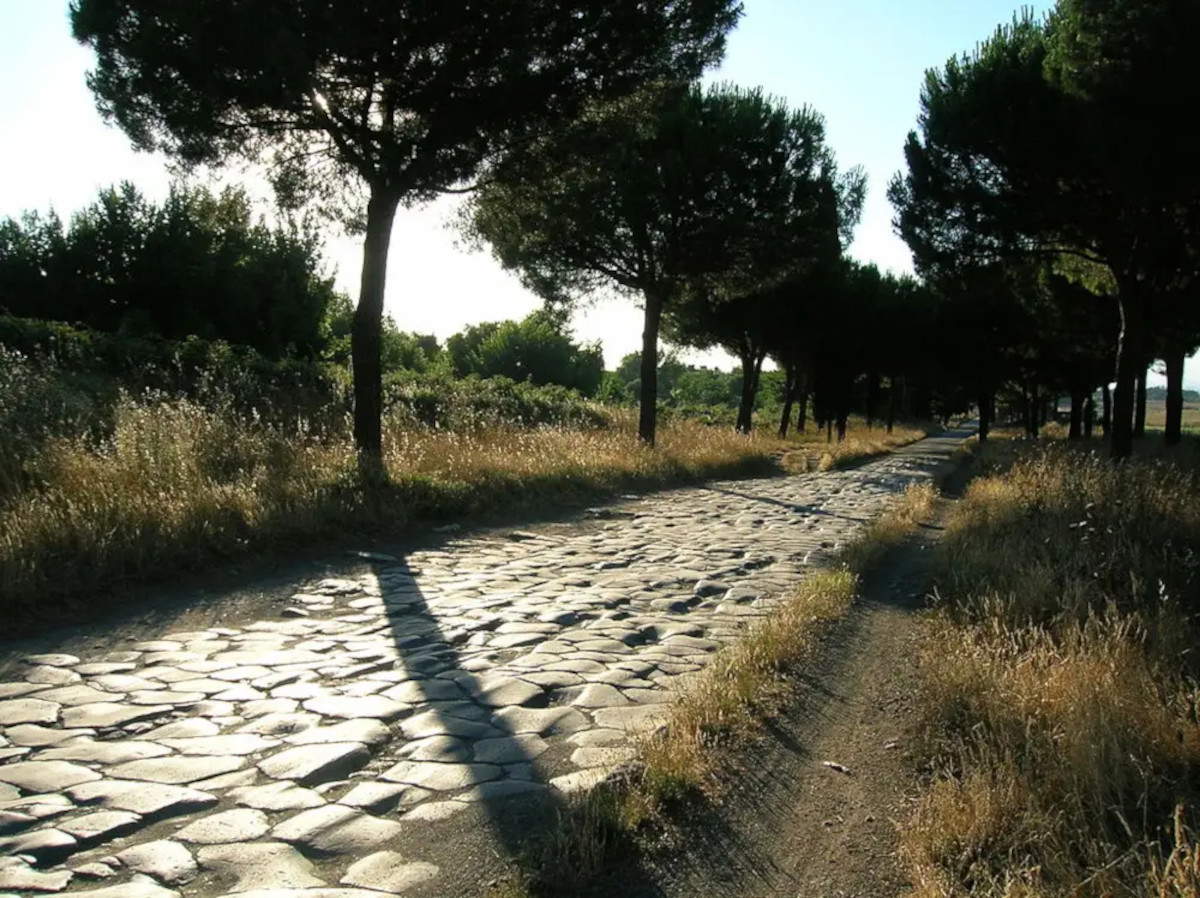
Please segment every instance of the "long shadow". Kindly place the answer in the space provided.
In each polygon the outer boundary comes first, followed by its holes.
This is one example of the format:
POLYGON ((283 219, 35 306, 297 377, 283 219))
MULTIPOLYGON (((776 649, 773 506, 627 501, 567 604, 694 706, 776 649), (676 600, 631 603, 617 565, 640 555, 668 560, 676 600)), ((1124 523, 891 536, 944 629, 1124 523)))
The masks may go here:
MULTIPOLYGON (((494 653, 507 654, 507 650, 472 645, 473 638, 492 629, 500 622, 484 615, 474 624, 447 626, 447 619, 473 607, 482 610, 487 597, 456 599, 421 585, 421 572, 410 563, 411 555, 426 550, 453 552, 463 539, 449 538, 431 541, 391 561, 374 560, 368 565, 380 588, 383 620, 368 625, 372 634, 386 628, 397 656, 394 667, 411 675, 411 689, 417 691, 413 713, 399 722, 400 728, 420 717, 424 729, 459 733, 470 754, 446 758, 456 763, 481 763, 474 750, 478 740, 515 736, 518 729, 506 719, 505 708, 545 708, 552 707, 548 688, 517 705, 498 705, 490 696, 507 684, 534 685, 511 672, 495 673, 476 662, 494 653)), ((480 850, 491 853, 509 869, 538 878, 533 851, 550 836, 570 807, 570 797, 546 785, 550 771, 544 761, 524 749, 520 740, 508 742, 501 776, 479 784, 467 809, 443 822, 423 822, 418 833, 400 836, 415 848, 437 841, 461 846, 460 853, 470 857, 480 850), (462 815, 471 815, 473 823, 482 827, 486 845, 476 843, 462 815), (543 788, 529 788, 530 781, 543 788)), ((466 894, 479 889, 477 869, 448 870, 438 859, 446 878, 434 882, 439 894, 466 894)), ((390 762, 403 763, 398 753, 416 736, 407 735, 383 749, 390 762)), ((582 624, 586 616, 542 638, 549 640, 582 624)), ((512 650, 514 657, 536 650, 536 644, 512 650)), ((513 562, 533 555, 534 551, 512 555, 513 562)), ((638 875, 633 878, 649 887, 650 877, 638 875)), ((536 894, 557 894, 552 884, 536 894)), ((543 736, 552 745, 566 736, 543 736)), ((626 877, 641 868, 624 868, 626 877)), ((436 793, 425 802, 443 801, 436 793)))

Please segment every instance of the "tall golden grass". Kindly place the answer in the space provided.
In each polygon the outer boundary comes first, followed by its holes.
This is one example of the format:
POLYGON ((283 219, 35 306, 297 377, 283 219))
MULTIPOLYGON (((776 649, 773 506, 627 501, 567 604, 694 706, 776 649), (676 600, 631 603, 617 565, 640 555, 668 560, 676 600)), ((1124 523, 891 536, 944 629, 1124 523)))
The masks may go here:
POLYGON ((938 555, 940 601, 927 624, 920 666, 925 737, 919 751, 929 780, 900 838, 916 896, 1020 896, 1024 898, 1126 896, 1193 898, 1200 894, 1200 855, 1192 835, 1200 806, 1200 660, 1196 652, 1197 571, 1200 563, 1200 483, 1192 472, 1159 460, 1115 465, 1095 453, 1053 444, 1025 449, 1008 470, 976 479, 953 515, 938 555))
POLYGON ((618 415, 610 428, 493 426, 452 432, 390 421, 385 434, 385 460, 391 483, 367 490, 361 485, 349 432, 314 435, 301 424, 288 428, 184 400, 124 398, 115 404, 111 436, 98 441, 93 436, 50 437, 21 462, 23 488, 0 498, 0 596, 7 607, 62 593, 73 593, 245 551, 300 540, 341 529, 361 531, 420 518, 446 519, 499 508, 512 509, 601 492, 775 470, 776 441, 682 421, 666 425, 654 450, 639 444, 628 416, 618 415))

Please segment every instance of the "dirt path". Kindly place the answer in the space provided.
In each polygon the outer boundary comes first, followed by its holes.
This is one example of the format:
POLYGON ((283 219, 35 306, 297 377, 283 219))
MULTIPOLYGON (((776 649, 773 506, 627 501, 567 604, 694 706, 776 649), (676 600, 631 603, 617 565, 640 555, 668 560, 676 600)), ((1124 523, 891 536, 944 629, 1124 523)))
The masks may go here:
MULTIPOLYGON (((770 723, 764 738, 724 778, 724 800, 687 816, 698 823, 665 836, 662 848, 614 873, 609 883, 637 881, 638 888, 620 893, 641 898, 732 898, 884 898, 901 894, 908 883, 896 858, 897 824, 906 815, 906 802, 913 793, 912 764, 907 756, 916 728, 916 674, 913 666, 928 581, 928 558, 952 499, 940 499, 936 516, 889 556, 864 583, 863 595, 849 616, 828 634, 816 662, 800 676, 796 701, 784 716, 770 723)), ((949 492, 959 489, 964 476, 958 475, 949 492)))

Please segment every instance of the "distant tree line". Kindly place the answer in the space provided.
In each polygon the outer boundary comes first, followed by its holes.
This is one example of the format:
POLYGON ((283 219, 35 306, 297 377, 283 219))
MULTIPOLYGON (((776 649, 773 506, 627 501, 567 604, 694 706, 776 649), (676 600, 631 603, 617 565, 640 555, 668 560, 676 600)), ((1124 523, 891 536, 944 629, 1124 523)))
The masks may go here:
POLYGON ((54 213, 30 213, 0 221, 0 313, 79 323, 103 331, 178 339, 192 336, 250 346, 272 358, 317 358, 326 343, 325 323, 335 295, 331 278, 322 269, 319 238, 310 223, 292 221, 270 226, 253 215, 253 202, 242 188, 227 188, 216 194, 205 187, 175 184, 161 203, 148 200, 129 182, 101 191, 98 198, 64 222, 54 213))

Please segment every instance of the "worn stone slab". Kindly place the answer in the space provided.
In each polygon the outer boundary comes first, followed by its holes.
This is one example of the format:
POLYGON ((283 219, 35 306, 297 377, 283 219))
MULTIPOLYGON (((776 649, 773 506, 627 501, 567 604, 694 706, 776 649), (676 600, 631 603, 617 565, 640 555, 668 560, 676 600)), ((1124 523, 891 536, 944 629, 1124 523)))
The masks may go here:
POLYGON ((299 745, 322 743, 341 743, 354 742, 372 746, 383 744, 389 740, 391 733, 387 726, 373 718, 347 719, 330 726, 311 727, 286 737, 284 741, 290 744, 299 745))
POLYGON ((240 756, 260 753, 278 745, 278 740, 250 733, 162 739, 161 744, 184 755, 195 756, 240 756))
POLYGON ((93 843, 102 842, 137 828, 141 822, 141 816, 127 811, 95 811, 81 816, 60 821, 56 826, 81 842, 93 843))
POLYGON ((68 885, 74 874, 70 871, 63 870, 44 872, 23 866, 0 868, 0 889, 10 889, 41 893, 52 892, 61 892, 68 885))
POLYGON ((172 705, 153 705, 139 706, 109 702, 98 702, 66 708, 62 713, 62 722, 65 727, 103 728, 124 726, 128 724, 161 716, 173 710, 172 705))
POLYGON ((20 724, 51 724, 57 721, 61 706, 57 703, 45 701, 35 698, 19 698, 0 701, 0 725, 5 727, 20 724))
POLYGON ((360 859, 350 866, 341 880, 342 884, 395 893, 401 893, 436 877, 440 869, 435 865, 425 862, 407 860, 403 855, 394 851, 381 851, 360 859))
POLYGON ((28 855, 44 865, 64 858, 74 852, 78 846, 77 840, 66 833, 54 828, 45 828, 22 832, 10 837, 0 838, 0 856, 13 855, 28 855))
POLYGON ((177 831, 174 838, 182 842, 209 845, 251 841, 265 835, 270 827, 267 816, 260 810, 245 808, 226 811, 201 818, 177 831))
POLYGON ((105 779, 72 787, 67 790, 67 796, 80 805, 97 804, 108 809, 130 811, 151 819, 160 819, 203 810, 216 804, 218 799, 214 795, 179 786, 114 779, 105 779))
POLYGON ((399 809, 405 809, 416 805, 433 794, 429 791, 409 784, 370 781, 358 784, 341 798, 338 803, 370 812, 374 814, 382 814, 399 809))
POLYGON ((4 782, 30 793, 45 793, 58 791, 82 783, 100 779, 100 775, 89 768, 63 761, 49 761, 18 762, 0 766, 0 782, 4 782))
POLYGON ((375 718, 385 721, 391 721, 407 714, 411 711, 411 706, 380 695, 357 696, 331 695, 306 700, 303 704, 305 710, 325 716, 345 719, 360 718, 375 718))
POLYGON ((138 780, 173 785, 182 785, 237 770, 245 765, 246 759, 236 756, 205 756, 189 757, 170 756, 128 762, 114 766, 109 771, 110 775, 119 779, 138 780))
POLYGON ((474 744, 474 758, 478 763, 507 764, 531 760, 541 755, 549 748, 549 744, 539 736, 532 734, 481 740, 474 744))
POLYGON ((99 741, 88 738, 74 741, 70 744, 47 749, 38 753, 38 760, 52 760, 75 761, 100 764, 105 766, 169 755, 172 750, 154 742, 129 740, 111 741, 99 741))
POLYGON ((259 786, 241 787, 230 790, 228 796, 241 805, 262 810, 275 811, 300 810, 318 807, 326 804, 326 800, 318 793, 289 781, 280 781, 259 786))
POLYGON ((438 763, 433 762, 402 762, 380 774, 380 778, 388 781, 405 783, 438 792, 451 791, 465 788, 498 778, 503 774, 501 767, 491 764, 438 763))
POLYGON ((197 865, 190 852, 181 843, 170 840, 159 840, 134 846, 119 852, 116 856, 127 868, 149 876, 167 885, 183 885, 195 877, 199 871, 197 865))
POLYGON ((339 805, 327 805, 302 812, 276 826, 270 834, 276 839, 293 844, 305 853, 327 855, 360 855, 383 846, 398 836, 402 828, 400 824, 339 805))
POLYGON ((292 846, 281 842, 251 842, 244 844, 220 845, 200 848, 196 856, 202 870, 213 872, 223 879, 231 877, 234 881, 231 891, 236 894, 267 888, 275 891, 307 888, 326 885, 316 874, 315 866, 292 846))
POLYGON ((281 751, 259 762, 259 769, 268 776, 276 779, 293 781, 305 785, 310 785, 337 780, 358 769, 370 759, 370 752, 362 743, 340 743, 303 745, 281 751))

